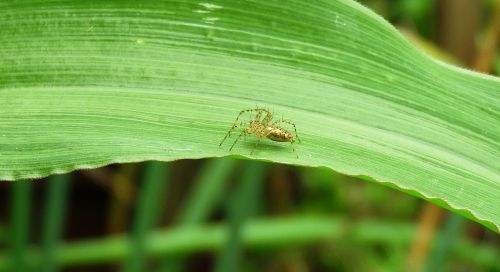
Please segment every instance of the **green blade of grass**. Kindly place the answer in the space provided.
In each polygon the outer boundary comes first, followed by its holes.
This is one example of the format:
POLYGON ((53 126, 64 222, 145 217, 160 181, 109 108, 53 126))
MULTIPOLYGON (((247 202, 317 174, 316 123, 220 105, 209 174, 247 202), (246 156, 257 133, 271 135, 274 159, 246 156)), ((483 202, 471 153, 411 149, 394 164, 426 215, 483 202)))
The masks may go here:
POLYGON ((10 263, 6 263, 10 266, 10 271, 28 271, 26 264, 28 259, 27 255, 27 251, 30 235, 30 225, 31 203, 31 181, 27 180, 23 180, 13 183, 11 187, 12 189, 11 200, 9 233, 10 245, 10 255, 11 253, 10 263))
POLYGON ((146 162, 144 179, 140 187, 141 188, 137 199, 137 207, 134 218, 133 227, 131 235, 131 242, 130 251, 123 270, 128 272, 141 271, 147 270, 146 265, 147 261, 146 246, 148 238, 150 235, 151 229, 158 218, 158 213, 161 200, 166 188, 168 171, 168 165, 161 162, 146 162))
MULTIPOLYGON (((243 232, 243 242, 246 248, 259 251, 280 247, 287 247, 307 244, 319 241, 341 239, 348 233, 354 238, 356 243, 363 246, 386 245, 402 248, 407 248, 413 238, 414 232, 414 225, 402 222, 382 222, 368 221, 354 222, 345 218, 333 218, 318 216, 294 216, 296 217, 265 219, 250 219, 243 232)), ((162 258, 166 255, 185 254, 218 249, 225 245, 227 226, 221 225, 200 225, 187 228, 183 227, 164 230, 156 230, 151 233, 145 248, 147 255, 153 258, 162 258)), ((55 261, 62 267, 66 267, 110 263, 127 259, 131 245, 127 236, 120 235, 118 236, 73 242, 63 245, 58 248, 55 261)), ((461 239, 455 245, 452 251, 459 259, 496 270, 500 267, 498 260, 498 247, 487 245, 480 245, 461 239)), ((34 266, 40 262, 40 251, 36 249, 29 249, 26 253, 29 257, 26 265, 34 266)), ((0 271, 8 270, 8 257, 0 251, 0 271)))
POLYGON ((226 207, 227 217, 228 219, 225 245, 219 253, 215 266, 214 271, 219 272, 241 271, 240 261, 243 251, 243 230, 248 219, 256 213, 258 204, 257 201, 261 199, 259 192, 265 176, 266 170, 266 165, 260 162, 248 162, 241 174, 241 179, 235 191, 230 197, 226 207))
POLYGON ((4 246, 5 242, 6 244, 7 236, 7 231, 5 226, 4 225, 0 225, 0 246, 4 246))
POLYGON ((311 1, 243 1, 219 0, 212 2, 186 1, 107 1, 56 1, 42 4, 38 1, 1 1, 0 7, 0 179, 9 180, 38 177, 117 162, 213 157, 234 154, 251 158, 298 165, 327 167, 343 174, 360 175, 428 200, 478 221, 497 232, 500 225, 500 166, 498 158, 500 147, 500 80, 443 64, 426 56, 416 49, 385 21, 353 0, 311 1), (241 141, 228 153, 232 138, 219 149, 218 144, 241 109, 266 107, 296 124, 303 144, 296 144, 298 159, 288 144, 264 142, 251 154, 254 143, 241 141))
MULTIPOLYGON (((186 203, 182 209, 177 221, 177 226, 189 226, 198 225, 207 219, 221 201, 234 168, 238 165, 236 160, 228 158, 222 158, 218 159, 213 159, 207 162, 196 180, 193 189, 185 203, 186 203)), ((185 261, 185 256, 169 256, 162 261, 157 270, 159 272, 176 272, 181 271, 185 261)))
POLYGON ((186 226, 200 224, 209 217, 211 212, 216 208, 216 205, 220 203, 227 184, 235 167, 238 165, 236 160, 227 158, 210 160, 204 167, 197 180, 192 192, 187 200, 185 205, 182 209, 177 222, 179 225, 186 226))
POLYGON ((450 214, 446 219, 445 223, 442 229, 439 233, 439 235, 435 241, 435 246, 432 252, 427 256, 428 260, 425 267, 425 271, 429 272, 434 271, 442 271, 443 267, 450 255, 451 250, 458 239, 462 230, 465 220, 462 216, 454 214, 450 214))
POLYGON ((45 214, 43 222, 42 243, 42 253, 43 251, 42 263, 39 270, 44 272, 57 271, 58 268, 54 260, 56 247, 60 242, 61 233, 63 229, 63 223, 66 207, 66 200, 69 183, 69 175, 57 175, 50 178, 48 186, 48 191, 46 195, 45 206, 45 214))

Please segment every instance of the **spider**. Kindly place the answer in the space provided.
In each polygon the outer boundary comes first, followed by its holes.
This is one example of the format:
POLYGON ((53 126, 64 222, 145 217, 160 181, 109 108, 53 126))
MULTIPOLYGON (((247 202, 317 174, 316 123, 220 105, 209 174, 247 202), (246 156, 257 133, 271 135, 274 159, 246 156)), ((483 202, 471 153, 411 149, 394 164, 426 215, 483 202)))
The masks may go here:
POLYGON ((291 142, 293 152, 298 156, 293 145, 295 141, 301 142, 298 136, 295 124, 287 120, 281 119, 273 122, 273 114, 268 110, 261 108, 257 108, 253 109, 241 110, 235 121, 222 140, 219 146, 220 147, 227 138, 231 136, 231 132, 238 127, 247 126, 241 132, 228 151, 231 151, 235 145, 243 135, 246 139, 246 135, 253 135, 258 138, 251 152, 252 155, 262 138, 267 138, 273 141, 282 142, 291 142), (244 113, 255 112, 255 117, 249 121, 239 121, 239 119, 244 113), (295 132, 295 136, 284 128, 279 126, 281 124, 287 124, 293 126, 295 132))

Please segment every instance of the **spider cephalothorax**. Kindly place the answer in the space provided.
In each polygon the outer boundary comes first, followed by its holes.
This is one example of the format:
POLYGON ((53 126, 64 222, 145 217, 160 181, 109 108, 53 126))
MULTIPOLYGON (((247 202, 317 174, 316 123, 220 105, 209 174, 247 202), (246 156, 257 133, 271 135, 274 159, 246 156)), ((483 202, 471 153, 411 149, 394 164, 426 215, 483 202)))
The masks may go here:
POLYGON ((296 141, 300 143, 295 124, 287 120, 282 119, 272 122, 273 118, 273 114, 268 110, 261 108, 242 110, 237 117, 233 125, 226 134, 219 146, 220 147, 226 139, 231 136, 231 132, 237 128, 242 127, 246 127, 241 132, 232 145, 230 151, 241 137, 241 136, 252 135, 258 138, 257 142, 252 150, 252 154, 262 138, 267 138, 274 141, 281 142, 290 142, 295 153, 295 149, 292 144, 296 141), (244 113, 256 112, 254 118, 249 121, 240 121, 239 119, 244 113), (296 135, 294 135, 284 128, 279 125, 286 124, 293 126, 296 135))

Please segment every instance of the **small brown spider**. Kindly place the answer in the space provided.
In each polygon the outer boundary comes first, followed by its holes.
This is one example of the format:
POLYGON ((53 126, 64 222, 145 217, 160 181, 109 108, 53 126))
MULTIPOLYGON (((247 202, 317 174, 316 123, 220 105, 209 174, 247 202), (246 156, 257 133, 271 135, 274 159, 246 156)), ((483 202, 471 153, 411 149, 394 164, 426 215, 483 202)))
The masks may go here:
POLYGON ((234 123, 220 143, 219 147, 221 147, 226 138, 230 137, 232 131, 238 127, 247 126, 241 132, 234 142, 229 150, 231 151, 235 145, 242 136, 246 137, 246 135, 253 135, 258 138, 258 139, 253 148, 251 154, 253 153, 262 138, 267 138, 274 141, 281 142, 291 142, 293 152, 298 156, 293 145, 296 140, 300 143, 301 142, 298 136, 295 124, 287 120, 282 119, 272 122, 273 114, 268 110, 261 108, 242 110, 237 117, 234 123), (255 112, 255 117, 249 121, 239 121, 239 119, 243 114, 250 112, 255 112), (288 124, 294 127, 295 136, 282 127, 278 126, 281 124, 288 124))

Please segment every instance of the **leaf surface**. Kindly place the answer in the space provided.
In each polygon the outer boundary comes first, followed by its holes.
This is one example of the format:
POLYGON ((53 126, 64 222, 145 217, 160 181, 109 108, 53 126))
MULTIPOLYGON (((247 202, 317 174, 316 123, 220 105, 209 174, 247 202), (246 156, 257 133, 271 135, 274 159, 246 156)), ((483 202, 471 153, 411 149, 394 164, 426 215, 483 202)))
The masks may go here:
POLYGON ((221 0, 206 2, 190 1, 0 1, 0 180, 35 178, 85 168, 93 168, 112 163, 225 156, 229 154, 295 165, 326 167, 347 175, 360 175, 424 198, 468 216, 497 231, 500 224, 500 80, 443 64, 426 56, 416 49, 384 20, 353 1, 342 0, 290 1, 243 1, 221 0), (296 124, 302 144, 295 144, 297 159, 289 144, 263 140, 251 155, 255 139, 250 137, 237 143, 232 151, 227 151, 239 132, 235 132, 220 149, 218 145, 241 109, 264 107, 273 111, 276 121, 283 116, 296 124))

